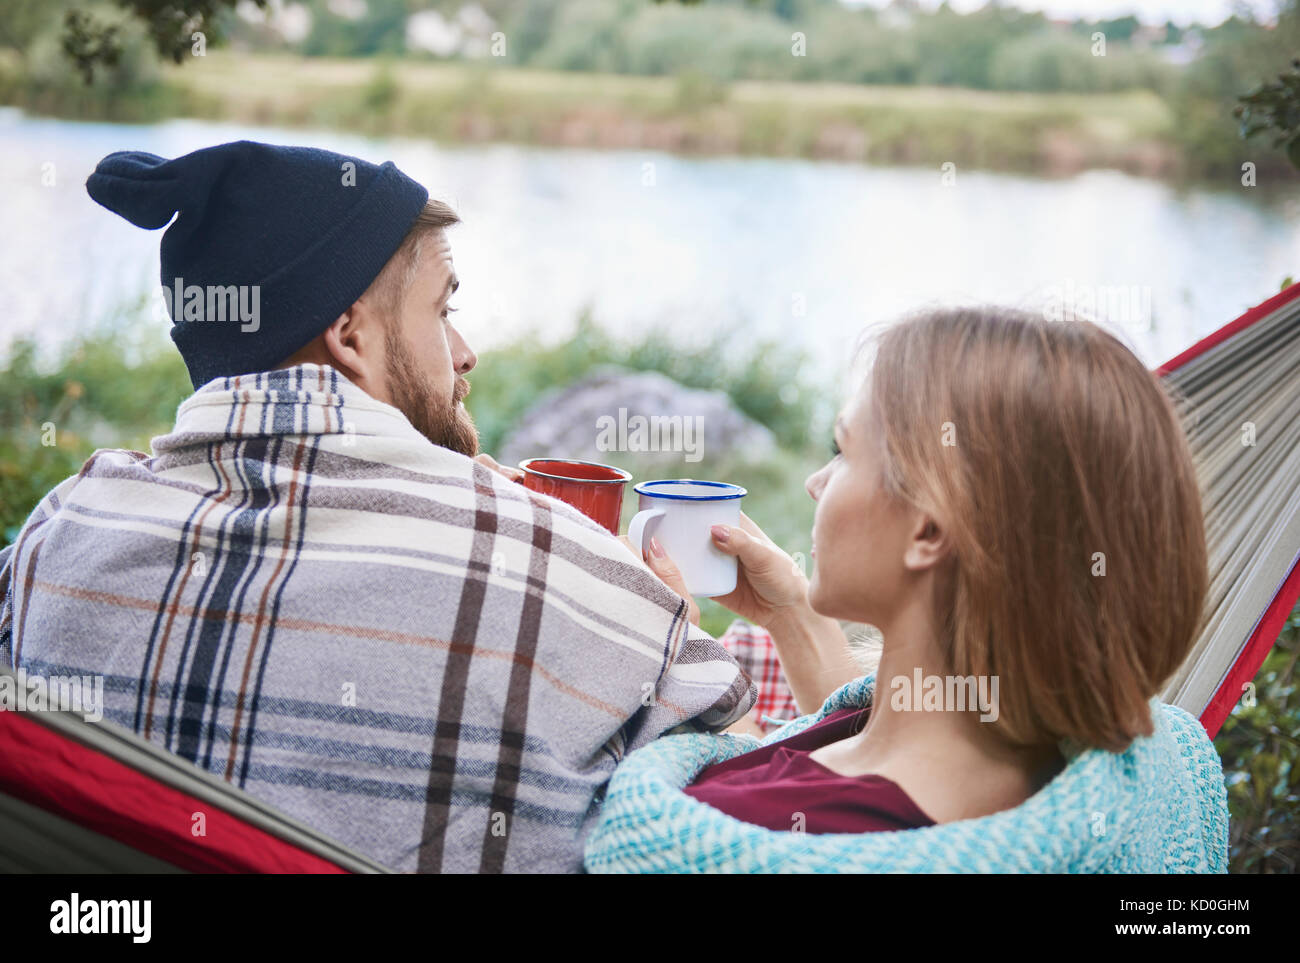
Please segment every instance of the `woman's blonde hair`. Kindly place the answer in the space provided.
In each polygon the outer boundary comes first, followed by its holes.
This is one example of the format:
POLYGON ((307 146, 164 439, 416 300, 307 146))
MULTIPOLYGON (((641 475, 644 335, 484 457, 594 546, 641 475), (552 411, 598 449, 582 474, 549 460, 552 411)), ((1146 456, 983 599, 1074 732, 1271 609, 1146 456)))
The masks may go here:
POLYGON ((881 440, 886 490, 936 518, 951 539, 954 557, 943 584, 941 639, 951 674, 999 678, 999 734, 1013 746, 1039 746, 1065 738, 1083 746, 1122 751, 1135 736, 1152 733, 1148 701, 1185 658, 1197 635, 1208 584, 1202 507, 1190 452, 1176 409, 1157 378, 1117 339, 1089 321, 1053 322, 1019 310, 977 308, 926 311, 869 338, 875 353, 867 389, 881 440))

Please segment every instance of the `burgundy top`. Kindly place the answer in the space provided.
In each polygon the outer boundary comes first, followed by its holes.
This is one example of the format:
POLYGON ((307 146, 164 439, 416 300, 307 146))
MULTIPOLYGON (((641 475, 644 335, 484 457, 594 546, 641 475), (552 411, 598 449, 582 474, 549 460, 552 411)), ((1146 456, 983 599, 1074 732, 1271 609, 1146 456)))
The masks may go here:
POLYGON ((786 831, 798 828, 809 833, 858 833, 908 829, 936 825, 894 781, 880 775, 843 776, 809 758, 812 751, 860 731, 870 709, 846 709, 835 712, 797 735, 705 768, 683 792, 740 820, 773 830, 786 831), (803 813, 803 825, 798 827, 794 816, 803 813))

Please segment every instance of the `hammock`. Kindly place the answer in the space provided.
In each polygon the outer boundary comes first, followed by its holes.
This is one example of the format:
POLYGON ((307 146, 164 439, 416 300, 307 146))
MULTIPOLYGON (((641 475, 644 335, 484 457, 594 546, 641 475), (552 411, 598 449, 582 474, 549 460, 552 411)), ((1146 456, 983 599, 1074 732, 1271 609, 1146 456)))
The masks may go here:
MULTIPOLYGON (((1159 698, 1197 717, 1212 739, 1267 655, 1300 594, 1300 380, 1300 287, 1297 283, 1190 348, 1156 371, 1192 406, 1189 436, 1201 483, 1210 551, 1211 584, 1202 635, 1159 698), (1254 446, 1243 445, 1245 422, 1254 425, 1254 446)), ((124 728, 65 710, 34 712, 0 711, 0 872, 389 872, 386 868, 328 838, 124 728)), ((14 676, 8 667, 0 666, 0 676, 14 676)))
POLYGON ((1190 406, 1187 430, 1202 492, 1209 557, 1210 584, 1202 632, 1189 655, 1161 693, 1161 699, 1197 716, 1213 739, 1265 659, 1300 596, 1300 356, 1300 284, 1294 284, 1155 370, 1190 406))

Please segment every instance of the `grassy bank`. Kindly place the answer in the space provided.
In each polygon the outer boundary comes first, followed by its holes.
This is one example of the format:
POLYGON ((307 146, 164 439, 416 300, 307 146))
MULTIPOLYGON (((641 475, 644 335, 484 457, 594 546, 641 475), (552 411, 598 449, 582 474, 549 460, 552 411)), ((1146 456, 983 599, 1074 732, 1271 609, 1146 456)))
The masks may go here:
POLYGON ((0 100, 33 111, 71 117, 129 121, 185 116, 235 123, 337 128, 374 134, 427 137, 443 142, 506 141, 541 145, 662 150, 683 153, 787 156, 875 163, 910 163, 1064 174, 1092 167, 1112 167, 1158 177, 1198 172, 1175 142, 1173 113, 1159 96, 1147 90, 1100 94, 1038 94, 939 88, 743 81, 725 84, 691 72, 674 77, 642 77, 528 70, 483 62, 468 65, 407 60, 341 60, 215 50, 180 67, 165 64, 124 91, 84 90, 71 75, 62 82, 32 82, 16 59, 0 69, 0 100))

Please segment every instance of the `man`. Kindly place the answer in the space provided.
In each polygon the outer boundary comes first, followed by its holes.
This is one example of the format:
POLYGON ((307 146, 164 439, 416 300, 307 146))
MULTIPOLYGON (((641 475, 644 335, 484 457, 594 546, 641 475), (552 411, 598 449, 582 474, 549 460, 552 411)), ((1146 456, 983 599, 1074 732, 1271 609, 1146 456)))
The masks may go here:
POLYGON ((757 694, 729 654, 689 621, 690 605, 608 532, 566 504, 526 490, 478 450, 477 432, 462 403, 476 358, 448 317, 457 282, 445 231, 458 217, 397 168, 323 151, 241 141, 169 160, 136 151, 106 156, 86 183, 93 199, 143 228, 162 228, 161 267, 177 344, 197 392, 180 406, 174 431, 152 441, 153 454, 103 449, 45 498, 0 558, 0 658, 31 673, 104 675, 106 716, 394 869, 410 871, 563 871, 580 869, 582 842, 616 761, 675 726, 721 729, 744 716, 757 694))

